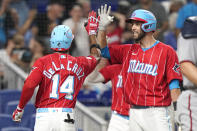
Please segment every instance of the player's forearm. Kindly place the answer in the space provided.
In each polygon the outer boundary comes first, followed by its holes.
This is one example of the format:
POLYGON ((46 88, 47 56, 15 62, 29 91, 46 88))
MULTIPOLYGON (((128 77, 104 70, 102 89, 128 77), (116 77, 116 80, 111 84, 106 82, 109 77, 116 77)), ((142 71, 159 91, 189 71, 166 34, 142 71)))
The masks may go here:
POLYGON ((171 96, 172 102, 176 102, 178 98, 181 93, 180 89, 178 88, 174 88, 176 89, 172 89, 171 92, 171 96))
POLYGON ((23 87, 23 88, 19 104, 19 108, 24 109, 25 105, 26 105, 33 95, 34 91, 37 86, 37 85, 33 80, 30 80, 26 81, 23 87))
POLYGON ((197 74, 196 76, 197 72, 197 67, 194 66, 196 65, 194 65, 190 62, 184 62, 182 63, 181 64, 181 70, 184 76, 188 78, 186 79, 189 79, 193 84, 197 85, 197 74))
POLYGON ((95 44, 97 43, 96 38, 96 36, 94 35, 90 35, 89 37, 90 41, 90 45, 95 44))
POLYGON ((96 38, 96 36, 95 35, 91 35, 89 36, 90 42, 90 55, 94 56, 99 62, 101 54, 100 47, 97 43, 96 38))
POLYGON ((99 30, 98 33, 98 34, 97 38, 99 43, 102 49, 103 48, 107 46, 106 32, 107 31, 102 30, 99 30))
POLYGON ((104 82, 105 81, 103 76, 97 71, 99 70, 94 70, 86 79, 86 81, 85 79, 86 83, 95 83, 104 82))

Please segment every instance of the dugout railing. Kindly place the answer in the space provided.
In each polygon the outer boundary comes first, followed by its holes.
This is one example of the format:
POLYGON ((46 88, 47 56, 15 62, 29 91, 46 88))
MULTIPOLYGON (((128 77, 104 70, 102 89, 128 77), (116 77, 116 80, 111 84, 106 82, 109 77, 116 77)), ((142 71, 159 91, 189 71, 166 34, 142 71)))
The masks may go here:
MULTIPOLYGON (((107 131, 107 121, 95 113, 78 101, 77 102, 75 109, 75 113, 76 127, 78 130, 79 131, 107 131)), ((11 62, 8 60, 2 60, 0 57, 0 61, 4 66, 5 67, 4 69, 6 80, 8 81, 7 84, 8 89, 13 89, 22 90, 22 88, 25 78, 29 75, 26 73, 19 67, 15 64, 11 62)), ((35 94, 32 99, 33 103, 34 102, 35 94)))

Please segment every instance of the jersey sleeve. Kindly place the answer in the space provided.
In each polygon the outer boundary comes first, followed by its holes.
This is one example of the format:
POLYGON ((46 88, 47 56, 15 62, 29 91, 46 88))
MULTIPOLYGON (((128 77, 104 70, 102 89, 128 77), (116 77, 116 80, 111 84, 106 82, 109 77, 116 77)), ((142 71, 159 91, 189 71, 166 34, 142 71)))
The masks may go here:
POLYGON ((109 81, 110 81, 113 76, 112 70, 111 70, 110 66, 107 66, 98 71, 101 73, 105 80, 105 83, 109 81))
POLYGON ((90 56, 86 57, 82 56, 80 57, 78 57, 80 64, 82 64, 84 67, 86 71, 86 75, 87 75, 93 71, 97 64, 97 61, 95 57, 94 56, 90 56))
POLYGON ((125 45, 112 45, 108 47, 109 49, 110 59, 112 64, 122 64, 123 62, 124 57, 127 56, 127 51, 128 53, 129 46, 125 45))
POLYGON ((181 36, 183 35, 179 35, 178 41, 177 43, 178 45, 177 52, 179 60, 180 63, 185 61, 190 62, 194 64, 197 63, 197 57, 196 53, 197 51, 196 46, 197 48, 196 44, 196 40, 192 39, 185 39, 181 36))
POLYGON ((27 103, 31 98, 33 94, 35 89, 39 84, 41 81, 43 76, 42 75, 42 71, 41 71, 43 64, 40 60, 37 60, 33 66, 31 71, 29 75, 25 81, 24 84, 22 91, 21 97, 20 99, 19 106, 22 110, 24 108, 27 103))
POLYGON ((178 58, 175 51, 171 48, 170 48, 167 53, 167 62, 166 66, 168 67, 166 67, 167 73, 167 81, 169 84, 172 80, 176 79, 180 81, 182 81, 182 76, 180 70, 180 66, 178 60, 178 58))

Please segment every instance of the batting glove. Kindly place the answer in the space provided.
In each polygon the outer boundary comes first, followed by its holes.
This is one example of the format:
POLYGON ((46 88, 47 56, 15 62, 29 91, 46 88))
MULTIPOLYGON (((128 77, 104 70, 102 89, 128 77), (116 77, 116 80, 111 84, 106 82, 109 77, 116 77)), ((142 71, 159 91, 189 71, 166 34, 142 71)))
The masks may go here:
POLYGON ((105 30, 107 25, 111 23, 112 22, 114 17, 113 16, 109 16, 109 15, 111 11, 111 6, 108 7, 108 10, 107 8, 107 4, 105 4, 105 7, 101 6, 102 7, 98 9, 98 14, 100 17, 99 26, 99 30, 105 30))
POLYGON ((24 112, 25 111, 17 106, 17 109, 14 111, 12 115, 13 121, 17 122, 21 122, 21 119, 24 112))
POLYGON ((96 35, 99 23, 99 21, 100 17, 97 18, 96 16, 96 12, 92 11, 91 13, 90 11, 88 18, 88 23, 87 21, 84 25, 86 30, 89 36, 90 35, 96 35))

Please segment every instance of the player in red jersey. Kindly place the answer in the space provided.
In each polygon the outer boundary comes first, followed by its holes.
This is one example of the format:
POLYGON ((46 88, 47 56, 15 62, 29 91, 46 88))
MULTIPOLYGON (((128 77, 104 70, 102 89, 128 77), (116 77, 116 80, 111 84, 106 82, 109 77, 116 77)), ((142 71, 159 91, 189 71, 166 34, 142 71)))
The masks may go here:
MULTIPOLYGON (((102 56, 111 60, 112 63, 117 64, 122 64, 122 69, 121 74, 125 79, 123 87, 123 92, 126 100, 132 107, 130 110, 130 124, 131 130, 140 131, 167 131, 172 130, 171 125, 169 111, 169 107, 172 101, 175 103, 180 93, 179 81, 182 81, 182 76, 179 70, 179 65, 177 56, 175 51, 169 46, 159 41, 154 39, 153 34, 156 29, 156 24, 157 22, 155 16, 149 11, 140 9, 134 11, 131 16, 127 21, 130 25, 130 29, 133 35, 133 39, 138 43, 130 45, 110 46, 106 46, 105 28, 103 29, 99 29, 102 47, 104 47, 102 50, 102 56)), ((100 17, 99 25, 104 24, 110 21, 108 13, 107 6, 100 8, 98 13, 100 17)))
MULTIPOLYGON (((60 25, 54 28, 51 34, 51 40, 50 38, 51 47, 55 52, 55 53, 42 57, 36 61, 29 75, 25 81, 22 92, 19 104, 18 104, 17 108, 13 113, 13 120, 19 122, 21 121, 23 110, 25 106, 32 96, 35 88, 39 85, 39 89, 36 98, 35 107, 37 108, 36 115, 36 121, 34 129, 36 131, 48 131, 52 130, 59 131, 75 131, 74 120, 73 108, 75 107, 77 95, 82 85, 85 78, 95 67, 97 63, 96 57, 92 56, 86 57, 74 57, 69 55, 68 53, 73 37, 71 29, 68 26, 60 25)), ((95 12, 91 12, 89 15, 89 25, 88 27, 90 32, 88 32, 92 41, 91 43, 95 42, 95 37, 96 31, 98 24, 95 12)), ((95 44, 92 45, 91 52, 97 52, 99 55, 97 48, 95 48, 95 44)))
POLYGON ((94 71, 91 75, 92 76, 87 77, 84 83, 86 84, 90 83, 107 82, 111 80, 112 84, 112 104, 111 106, 112 114, 108 129, 108 131, 129 131, 129 115, 130 105, 126 103, 124 98, 123 96, 122 87, 124 82, 122 77, 120 74, 122 67, 120 64, 113 64, 115 65, 110 65, 103 68, 98 71, 94 71))

